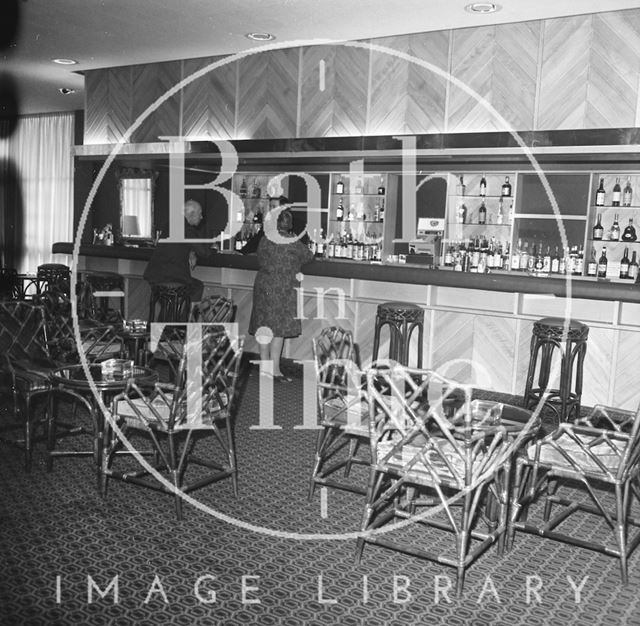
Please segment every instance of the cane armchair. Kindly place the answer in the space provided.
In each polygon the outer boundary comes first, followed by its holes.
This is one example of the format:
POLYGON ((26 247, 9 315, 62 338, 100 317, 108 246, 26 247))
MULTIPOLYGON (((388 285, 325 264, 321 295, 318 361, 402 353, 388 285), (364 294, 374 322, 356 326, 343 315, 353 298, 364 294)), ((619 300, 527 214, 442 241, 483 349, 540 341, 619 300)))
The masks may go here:
POLYGON ((386 369, 373 368, 367 371, 367 397, 369 406, 371 465, 361 536, 357 541, 356 560, 360 560, 366 543, 371 543, 453 567, 457 573, 456 593, 462 593, 466 569, 495 541, 502 550, 507 523, 510 465, 514 452, 537 426, 532 414, 524 412, 527 418, 515 435, 500 419, 502 404, 472 400, 472 388, 444 378, 429 370, 393 366, 386 369), (447 533, 453 536, 453 541, 446 542, 447 533))
POLYGON ((628 559, 640 542, 640 517, 637 513, 640 500, 640 408, 634 412, 597 405, 589 415, 572 423, 563 423, 553 432, 528 446, 525 453, 517 459, 512 499, 513 505, 509 525, 509 544, 513 543, 516 531, 529 533, 599 552, 619 559, 622 582, 628 582, 628 559), (589 528, 596 528, 595 524, 588 525, 582 513, 598 517, 605 522, 598 524, 594 534, 588 535, 589 528), (534 517, 530 508, 539 503, 541 510, 534 517), (583 523, 576 527, 566 523, 575 516, 575 520, 583 523), (631 510, 635 500, 636 514, 631 510))
POLYGON ((319 336, 313 338, 312 344, 316 373, 316 383, 317 405, 320 418, 320 430, 317 438, 314 462, 310 484, 309 499, 313 497, 316 486, 324 486, 364 494, 367 486, 348 480, 353 464, 369 466, 370 459, 368 445, 369 433, 367 405, 364 398, 363 375, 357 364, 357 355, 351 332, 336 326, 322 330, 319 336), (339 474, 344 467, 344 475, 340 479, 339 474))
POLYGON ((152 389, 142 389, 131 381, 125 392, 115 397, 112 404, 111 418, 107 422, 104 439, 105 445, 102 457, 102 493, 106 496, 109 479, 117 479, 173 495, 177 518, 182 520, 182 495, 225 478, 231 478, 234 494, 237 495, 237 469, 233 428, 240 360, 243 348, 243 337, 234 337, 218 324, 202 327, 201 342, 187 337, 176 384, 156 383, 152 389), (141 468, 125 455, 122 444, 134 434, 144 435, 151 445, 156 460, 153 466, 147 465, 141 468), (208 435, 211 441, 202 452, 210 455, 206 458, 196 454, 197 448, 208 435), (190 471, 194 466, 206 467, 205 474, 190 471))

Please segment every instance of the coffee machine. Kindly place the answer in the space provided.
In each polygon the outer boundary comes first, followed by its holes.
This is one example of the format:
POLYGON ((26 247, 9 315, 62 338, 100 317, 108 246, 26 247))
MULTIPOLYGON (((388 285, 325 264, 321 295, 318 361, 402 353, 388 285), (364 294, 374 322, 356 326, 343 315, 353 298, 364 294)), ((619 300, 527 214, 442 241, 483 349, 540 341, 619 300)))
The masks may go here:
POLYGON ((409 253, 411 256, 410 262, 426 264, 435 267, 439 265, 440 259, 442 240, 444 232, 445 222, 444 218, 419 218, 417 226, 416 239, 409 241, 409 253))

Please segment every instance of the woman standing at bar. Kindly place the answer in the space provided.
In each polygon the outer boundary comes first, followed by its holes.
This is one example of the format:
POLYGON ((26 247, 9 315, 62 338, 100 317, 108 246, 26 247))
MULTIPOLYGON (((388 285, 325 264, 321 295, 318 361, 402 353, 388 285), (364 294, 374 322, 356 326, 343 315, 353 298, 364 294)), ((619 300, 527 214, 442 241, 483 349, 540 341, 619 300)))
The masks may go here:
POLYGON ((253 291, 253 304, 248 333, 255 336, 259 346, 260 360, 273 362, 272 376, 280 382, 290 382, 291 379, 283 375, 280 366, 280 362, 285 338, 297 337, 302 333, 301 321, 297 314, 297 302, 295 289, 298 283, 296 276, 304 264, 312 260, 313 254, 309 248, 296 238, 292 232, 293 220, 291 212, 287 209, 271 211, 265 219, 265 235, 259 241, 257 252, 259 269, 255 279, 253 291), (274 230, 272 221, 276 215, 276 227, 274 230))

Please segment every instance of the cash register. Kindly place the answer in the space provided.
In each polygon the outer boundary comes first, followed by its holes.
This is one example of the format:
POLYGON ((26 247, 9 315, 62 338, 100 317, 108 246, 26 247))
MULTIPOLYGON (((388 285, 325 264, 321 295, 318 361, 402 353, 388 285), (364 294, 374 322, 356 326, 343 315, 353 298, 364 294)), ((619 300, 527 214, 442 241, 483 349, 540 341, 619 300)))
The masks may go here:
POLYGON ((441 245, 444 229, 444 218, 419 218, 417 226, 416 239, 409 241, 409 255, 406 262, 425 264, 437 267, 440 261, 441 245))

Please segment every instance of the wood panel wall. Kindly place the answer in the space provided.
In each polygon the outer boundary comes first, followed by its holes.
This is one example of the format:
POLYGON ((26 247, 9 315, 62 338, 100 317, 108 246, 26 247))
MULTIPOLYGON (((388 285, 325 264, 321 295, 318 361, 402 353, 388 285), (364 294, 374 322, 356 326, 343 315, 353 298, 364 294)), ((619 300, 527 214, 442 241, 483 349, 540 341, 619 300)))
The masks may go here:
POLYGON ((214 57, 89 71, 86 76, 85 144, 115 143, 129 131, 131 143, 158 141, 158 137, 174 134, 193 137, 211 136, 225 139, 275 138, 525 130, 544 130, 629 127, 639 125, 640 36, 640 8, 582 16, 425 33, 378 39, 353 45, 312 46, 259 53, 227 61, 214 57), (142 121, 138 117, 173 86, 217 61, 221 65, 197 78, 162 103, 142 121))

